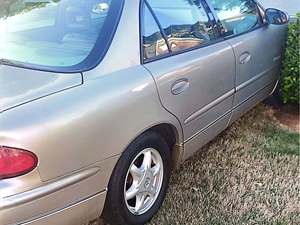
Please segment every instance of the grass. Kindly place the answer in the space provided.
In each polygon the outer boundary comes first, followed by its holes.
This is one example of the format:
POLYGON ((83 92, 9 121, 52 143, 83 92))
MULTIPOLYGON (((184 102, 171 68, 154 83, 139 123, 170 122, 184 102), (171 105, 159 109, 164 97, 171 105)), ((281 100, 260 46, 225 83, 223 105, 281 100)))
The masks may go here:
POLYGON ((182 165, 180 169, 173 173, 168 193, 161 209, 148 225, 205 225, 210 224, 214 225, 235 224, 260 224, 281 225, 300 224, 300 196, 299 155, 299 134, 293 133, 281 127, 274 118, 272 109, 265 106, 260 105, 235 123, 212 142, 201 149, 199 153, 182 165))
POLYGON ((265 134, 266 144, 265 148, 269 151, 275 153, 289 154, 300 155, 299 147, 300 143, 299 134, 286 131, 282 129, 279 129, 275 126, 268 126, 266 129, 265 134))

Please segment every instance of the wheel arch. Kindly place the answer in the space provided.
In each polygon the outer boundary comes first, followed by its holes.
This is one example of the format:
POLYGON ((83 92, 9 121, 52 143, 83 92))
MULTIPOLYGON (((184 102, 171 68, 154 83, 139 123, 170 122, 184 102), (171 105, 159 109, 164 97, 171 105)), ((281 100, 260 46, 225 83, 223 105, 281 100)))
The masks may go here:
POLYGON ((141 133, 137 138, 142 134, 148 132, 154 132, 160 135, 167 143, 169 147, 172 159, 172 167, 174 168, 178 168, 178 166, 182 163, 183 159, 182 160, 183 152, 183 146, 181 138, 182 137, 180 132, 183 132, 177 129, 177 127, 170 123, 160 123, 150 127, 141 133))

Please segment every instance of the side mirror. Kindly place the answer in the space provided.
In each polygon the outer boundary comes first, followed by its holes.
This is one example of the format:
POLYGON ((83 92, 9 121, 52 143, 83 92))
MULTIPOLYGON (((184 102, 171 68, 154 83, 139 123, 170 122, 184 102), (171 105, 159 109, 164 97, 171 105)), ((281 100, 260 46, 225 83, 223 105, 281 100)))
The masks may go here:
POLYGON ((285 24, 289 22, 289 18, 288 14, 280 10, 272 8, 267 8, 269 9, 266 9, 265 13, 268 24, 280 25, 285 24))

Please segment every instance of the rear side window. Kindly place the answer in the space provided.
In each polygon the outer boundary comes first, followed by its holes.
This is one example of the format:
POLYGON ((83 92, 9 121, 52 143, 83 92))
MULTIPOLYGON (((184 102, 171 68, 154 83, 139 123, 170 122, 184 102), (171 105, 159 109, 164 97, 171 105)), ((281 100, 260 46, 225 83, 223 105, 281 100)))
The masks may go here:
MULTIPOLYGON (((206 45, 211 42, 216 40, 219 36, 219 32, 213 16, 209 17, 201 1, 197 0, 149 0, 147 1, 159 23, 162 29, 163 36, 165 37, 169 46, 171 52, 177 52, 197 47, 206 45)), ((147 20, 146 13, 145 14, 144 20, 147 20)))
POLYGON ((143 53, 144 60, 145 60, 157 57, 169 53, 168 47, 166 43, 165 39, 164 39, 159 27, 147 6, 146 5, 144 9, 143 32, 143 53))
POLYGON ((262 22, 259 9, 255 1, 251 0, 210 0, 210 1, 216 12, 225 30, 225 36, 231 36, 241 34, 260 26, 262 22))

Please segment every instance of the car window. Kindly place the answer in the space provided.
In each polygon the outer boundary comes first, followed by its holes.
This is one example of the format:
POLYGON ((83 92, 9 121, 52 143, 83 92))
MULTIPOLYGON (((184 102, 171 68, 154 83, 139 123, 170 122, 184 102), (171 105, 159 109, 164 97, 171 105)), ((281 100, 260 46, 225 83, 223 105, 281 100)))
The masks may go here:
MULTIPOLYGON (((113 31, 113 24, 117 23, 117 15, 115 15, 113 10, 120 7, 120 1, 116 0, 7 0, 5 1, 0 1, 0 59, 4 59, 17 62, 21 64, 31 65, 38 68, 42 67, 46 67, 52 70, 65 71, 60 68, 75 68, 87 59, 97 46, 97 51, 100 55, 102 49, 104 50, 107 43, 105 40, 109 39, 109 33, 113 31), (102 44, 98 39, 102 39, 102 44)), ((83 67, 89 66, 85 63, 83 67)))
POLYGON ((210 1, 223 25, 225 36, 229 36, 236 35, 246 32, 260 26, 262 24, 262 20, 260 14, 259 9, 255 1, 251 0, 210 0, 210 1))
POLYGON ((164 38, 163 37, 159 27, 152 15, 148 7, 145 5, 144 9, 143 17, 144 15, 143 24, 143 54, 144 60, 150 59, 155 57, 169 53, 168 47, 164 38))
POLYGON ((209 18, 200 0, 148 0, 149 5, 150 5, 163 29, 163 31, 167 37, 170 48, 172 52, 175 52, 191 48, 205 45, 214 40, 218 38, 218 30, 214 20, 209 18))

